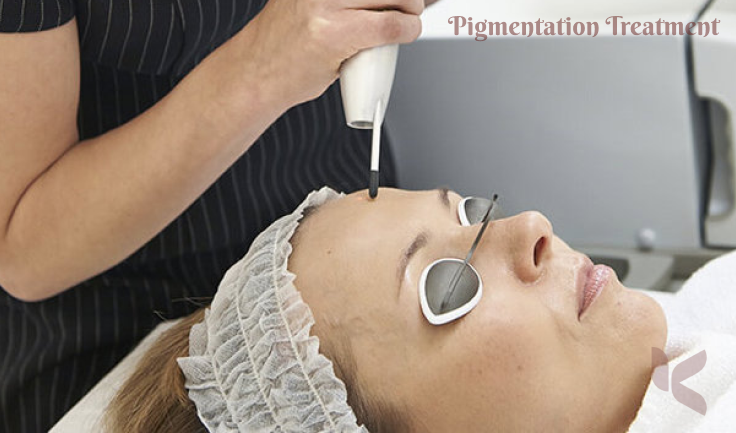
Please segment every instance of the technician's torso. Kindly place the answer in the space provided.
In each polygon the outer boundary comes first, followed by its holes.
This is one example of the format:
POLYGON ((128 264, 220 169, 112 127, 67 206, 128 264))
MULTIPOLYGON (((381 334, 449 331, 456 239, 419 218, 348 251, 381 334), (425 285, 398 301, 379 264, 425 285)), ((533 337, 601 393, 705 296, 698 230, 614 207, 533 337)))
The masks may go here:
MULTIPOLYGON (((213 295, 225 270, 245 253, 252 239, 273 220, 293 209, 309 191, 325 185, 347 192, 368 187, 370 134, 345 127, 338 82, 334 84, 318 99, 292 108, 273 124, 255 144, 211 188, 167 228, 120 265, 50 300, 33 304, 22 303, 0 292, 0 431, 17 432, 45 431, 158 322, 188 314, 213 295)), ((75 16, 79 32, 82 74, 78 123, 81 140, 97 136, 124 123, 149 108, 168 93, 197 63, 240 29, 262 9, 267 0, 42 0, 43 6, 31 0, 0 0, 0 32, 49 30, 75 16)), ((383 151, 382 185, 392 185, 395 178, 390 152, 383 151)))

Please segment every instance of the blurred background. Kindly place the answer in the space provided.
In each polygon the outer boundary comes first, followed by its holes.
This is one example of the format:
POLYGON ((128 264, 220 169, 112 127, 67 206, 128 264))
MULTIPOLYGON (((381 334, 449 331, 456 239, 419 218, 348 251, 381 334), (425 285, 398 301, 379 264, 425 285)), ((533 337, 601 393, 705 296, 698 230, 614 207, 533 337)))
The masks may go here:
POLYGON ((736 105, 736 0, 695 1, 689 0, 598 1, 544 0, 489 1, 485 0, 441 0, 423 13, 423 34, 416 43, 401 46, 396 77, 385 122, 400 169, 400 185, 409 189, 429 189, 444 185, 464 195, 488 196, 498 192, 507 215, 530 209, 542 211, 553 223, 556 234, 597 261, 613 266, 626 285, 648 289, 677 290, 679 283, 704 262, 736 247, 736 223, 732 110, 736 105), (555 21, 569 17, 574 21, 601 21, 599 36, 490 36, 482 42, 464 32, 457 36, 448 20, 451 16, 473 17, 473 21, 555 21), (718 36, 613 36, 604 20, 611 15, 623 16, 625 21, 720 21, 718 36))

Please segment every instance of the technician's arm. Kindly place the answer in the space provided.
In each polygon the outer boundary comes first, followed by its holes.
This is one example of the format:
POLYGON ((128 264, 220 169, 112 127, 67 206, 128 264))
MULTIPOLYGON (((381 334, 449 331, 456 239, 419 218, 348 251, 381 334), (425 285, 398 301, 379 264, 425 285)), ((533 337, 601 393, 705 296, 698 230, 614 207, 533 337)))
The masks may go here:
POLYGON ((386 1, 351 0, 347 6, 325 7, 326 2, 315 0, 270 0, 264 10, 243 30, 209 56, 160 102, 128 123, 94 139, 78 142, 76 123, 79 89, 79 50, 75 22, 53 30, 30 34, 0 35, 0 233, 0 285, 15 298, 32 301, 50 297, 117 264, 143 245, 186 209, 201 194, 289 107, 319 96, 337 77, 340 63, 361 49, 388 43, 406 43, 415 39, 420 31, 421 2, 418 7, 415 0, 393 0, 405 13, 347 9, 382 7, 386 1))

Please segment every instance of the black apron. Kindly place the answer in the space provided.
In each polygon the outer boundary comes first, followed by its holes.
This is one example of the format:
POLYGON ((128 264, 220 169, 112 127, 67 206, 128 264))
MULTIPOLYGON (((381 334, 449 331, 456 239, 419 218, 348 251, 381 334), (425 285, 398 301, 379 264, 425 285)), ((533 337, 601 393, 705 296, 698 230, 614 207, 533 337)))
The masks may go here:
MULTIPOLYGON (((230 169, 166 229, 119 265, 49 300, 36 303, 19 302, 0 289, 0 432, 45 432, 154 327, 163 320, 182 317, 209 301, 226 269, 244 255, 254 237, 277 218, 293 210, 310 191, 326 185, 347 193, 367 187, 370 156, 370 132, 350 129, 345 124, 338 81, 317 99, 292 108, 274 123, 230 169)), ((97 136, 130 120, 160 100, 202 59, 240 29, 262 9, 267 0, 0 0, 0 32, 32 32, 58 27, 76 16, 81 50, 81 89, 78 122, 81 140, 97 136)), ((381 166, 382 185, 395 186, 395 172, 389 147, 383 147, 381 166)))

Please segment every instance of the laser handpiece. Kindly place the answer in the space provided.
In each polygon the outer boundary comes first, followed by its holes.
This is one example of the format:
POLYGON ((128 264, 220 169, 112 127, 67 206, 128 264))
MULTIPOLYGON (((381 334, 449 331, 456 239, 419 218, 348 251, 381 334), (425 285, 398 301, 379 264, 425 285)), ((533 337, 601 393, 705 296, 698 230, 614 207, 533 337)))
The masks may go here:
POLYGON ((342 96, 347 125, 357 129, 372 129, 371 164, 370 168, 369 191, 371 198, 375 199, 378 193, 379 177, 380 143, 381 130, 394 79, 399 45, 392 44, 363 50, 347 60, 342 66, 340 79, 342 96))
POLYGON ((383 112, 382 102, 379 100, 376 105, 373 126, 371 156, 371 166, 369 186, 369 194, 372 199, 376 199, 378 194, 379 180, 380 145, 380 142, 383 112))

